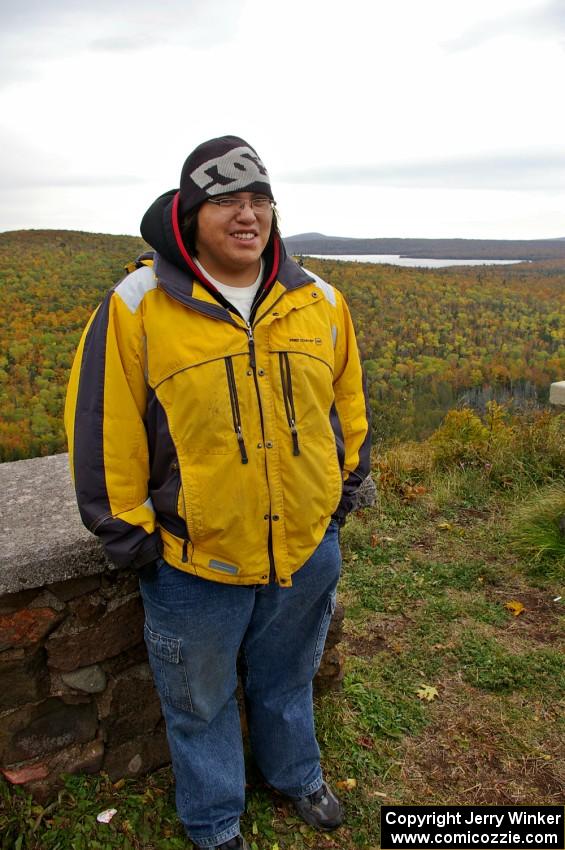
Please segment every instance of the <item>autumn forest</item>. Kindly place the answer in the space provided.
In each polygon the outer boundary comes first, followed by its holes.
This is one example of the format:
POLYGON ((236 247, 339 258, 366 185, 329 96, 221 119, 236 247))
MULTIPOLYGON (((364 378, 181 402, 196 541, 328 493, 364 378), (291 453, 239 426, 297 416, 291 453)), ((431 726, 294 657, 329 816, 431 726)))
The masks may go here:
MULTIPOLYGON (((438 424, 448 409, 463 404, 482 407, 492 398, 523 406, 546 402, 550 382, 565 379, 565 261, 555 260, 511 266, 459 267, 444 269, 421 269, 311 259, 304 264, 345 293, 353 315, 369 383, 375 439, 386 442, 398 438, 427 436, 438 424)), ((123 266, 146 248, 141 238, 65 231, 19 231, 0 234, 0 283, 4 307, 0 319, 0 462, 65 451, 62 415, 67 378, 79 337, 90 313, 110 286, 123 275, 123 266)))

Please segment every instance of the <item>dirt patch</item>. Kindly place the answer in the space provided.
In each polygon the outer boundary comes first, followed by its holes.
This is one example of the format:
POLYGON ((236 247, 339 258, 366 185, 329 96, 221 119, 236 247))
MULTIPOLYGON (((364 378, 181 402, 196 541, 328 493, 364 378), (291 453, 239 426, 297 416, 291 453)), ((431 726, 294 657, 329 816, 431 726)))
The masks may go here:
POLYGON ((554 602, 555 597, 547 590, 539 590, 531 587, 523 588, 515 586, 505 588, 487 589, 486 595, 489 600, 503 606, 508 602, 515 601, 519 602, 524 606, 524 610, 517 616, 513 616, 504 630, 506 639, 516 638, 518 641, 531 640, 537 643, 550 644, 555 644, 565 638, 565 633, 559 621, 565 610, 565 606, 562 601, 554 602))
POLYGON ((346 621, 344 628, 344 637, 340 646, 346 655, 361 658, 370 658, 380 652, 387 651, 399 652, 399 638, 412 621, 402 614, 380 614, 373 619, 366 621, 361 629, 357 623, 354 628, 346 621))
POLYGON ((462 508, 458 511, 457 518, 458 525, 467 526, 483 521, 491 520, 492 514, 489 510, 472 508, 462 508))
POLYGON ((417 539, 412 542, 411 548, 419 551, 428 553, 433 551, 436 541, 435 535, 427 534, 429 535, 424 535, 417 539))
POLYGON ((466 805, 561 804, 565 793, 565 742, 547 728, 543 744, 516 741, 513 730, 506 725, 497 702, 458 681, 441 688, 441 702, 434 705, 434 720, 418 738, 406 740, 401 776, 403 802, 409 804, 417 801, 450 803, 466 805))

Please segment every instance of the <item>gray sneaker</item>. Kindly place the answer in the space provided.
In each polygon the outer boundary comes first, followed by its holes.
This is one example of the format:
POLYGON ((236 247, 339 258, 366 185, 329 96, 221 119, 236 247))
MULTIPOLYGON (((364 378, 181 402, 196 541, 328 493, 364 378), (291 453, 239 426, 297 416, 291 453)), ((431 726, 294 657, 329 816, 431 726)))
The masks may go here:
POLYGON ((324 782, 320 789, 307 796, 293 800, 294 807, 305 822, 316 829, 325 830, 332 830, 340 826, 343 820, 343 810, 340 802, 326 783, 324 782))

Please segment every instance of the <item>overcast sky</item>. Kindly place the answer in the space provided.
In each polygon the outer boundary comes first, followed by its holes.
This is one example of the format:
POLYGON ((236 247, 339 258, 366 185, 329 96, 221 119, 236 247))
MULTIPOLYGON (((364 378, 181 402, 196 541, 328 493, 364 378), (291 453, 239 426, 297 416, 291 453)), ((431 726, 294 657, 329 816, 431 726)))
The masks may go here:
POLYGON ((0 132, 2 140, 0 230, 55 228, 137 234, 142 213, 156 196, 178 185, 181 166, 188 153, 203 140, 223 134, 240 135, 256 148, 270 173, 285 236, 311 230, 339 236, 522 238, 565 237, 565 0, 284 0, 95 0, 0 0, 0 132))

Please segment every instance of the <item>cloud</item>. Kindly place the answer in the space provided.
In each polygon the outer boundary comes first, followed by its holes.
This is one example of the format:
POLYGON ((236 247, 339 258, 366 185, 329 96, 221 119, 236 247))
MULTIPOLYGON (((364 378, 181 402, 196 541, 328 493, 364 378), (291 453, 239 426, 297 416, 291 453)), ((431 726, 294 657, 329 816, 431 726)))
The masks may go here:
POLYGON ((17 192, 32 189, 89 188, 104 188, 131 187, 146 183, 146 177, 130 173, 113 173, 111 169, 103 170, 105 166, 98 162, 98 172, 82 173, 83 164, 80 173, 74 173, 65 156, 60 153, 50 153, 37 146, 37 140, 28 139, 12 129, 0 126, 0 143, 4 154, 0 160, 0 181, 3 191, 17 192))
POLYGON ((423 160, 400 163, 364 164, 315 168, 303 171, 292 171, 277 175, 279 179, 289 183, 301 183, 336 185, 378 185, 405 188, 425 188, 503 190, 531 190, 558 191, 565 188, 565 153, 552 151, 506 153, 504 154, 486 154, 481 156, 423 160))
POLYGON ((491 19, 468 29, 457 36, 443 43, 444 48, 449 52, 457 52, 476 48, 487 42, 502 36, 521 36, 543 38, 549 37, 553 39, 557 38, 561 40, 565 37, 565 4, 560 0, 550 0, 536 9, 518 11, 507 17, 491 19))
POLYGON ((4 174, 0 173, 0 180, 4 190, 27 190, 31 188, 41 189, 70 188, 103 188, 130 187, 148 182, 143 178, 133 175, 106 174, 96 175, 60 175, 4 174))
POLYGON ((204 20, 209 27, 216 23, 216 16, 220 10, 229 17, 230 0, 168 0, 164 0, 158 5, 152 0, 99 0, 91 7, 85 6, 73 0, 18 0, 17 3, 6 4, 2 11, 2 31, 4 35, 15 32, 26 33, 49 26, 54 28, 67 27, 80 20, 88 20, 94 29, 106 30, 116 24, 126 22, 133 30, 146 23, 150 23, 153 28, 159 30, 166 30, 175 22, 179 30, 199 26, 204 20))
POLYGON ((5 87, 16 81, 42 77, 46 62, 75 56, 86 51, 115 53, 148 50, 164 44, 184 49, 197 48, 204 44, 210 46, 232 39, 242 8, 228 0, 164 0, 159 5, 152 0, 97 0, 96 4, 84 5, 72 0, 19 0, 2 10, 2 28, 0 34, 0 86, 5 87))
POLYGON ((104 38, 97 38, 90 41, 88 46, 91 50, 105 52, 114 52, 135 51, 147 48, 146 41, 136 38, 118 37, 106 37, 104 38))

